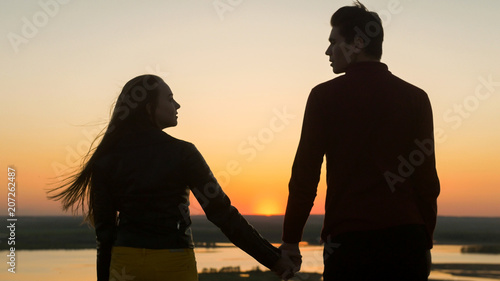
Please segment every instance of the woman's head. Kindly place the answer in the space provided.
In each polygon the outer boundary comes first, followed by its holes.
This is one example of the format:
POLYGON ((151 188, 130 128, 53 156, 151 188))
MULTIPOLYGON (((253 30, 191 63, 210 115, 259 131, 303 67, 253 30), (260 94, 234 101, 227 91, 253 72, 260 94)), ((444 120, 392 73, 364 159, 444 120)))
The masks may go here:
POLYGON ((108 133, 117 130, 142 129, 150 127, 155 127, 161 129, 177 125, 176 114, 180 105, 173 100, 173 95, 169 87, 160 77, 148 74, 135 77, 125 84, 116 102, 109 126, 108 133))
POLYGON ((174 100, 172 91, 166 83, 160 83, 158 95, 157 100, 155 107, 152 105, 147 105, 148 111, 152 116, 156 122, 156 126, 161 129, 169 127, 177 126, 177 111, 181 106, 174 100))
POLYGON ((85 157, 79 170, 62 180, 58 186, 48 191, 48 193, 59 191, 60 192, 47 197, 50 199, 61 200, 64 210, 70 209, 76 214, 80 208, 85 215, 85 221, 93 225, 94 208, 92 176, 93 172, 93 166, 97 159, 108 152, 115 146, 126 133, 133 131, 140 131, 151 128, 161 129, 177 125, 177 110, 181 107, 173 98, 173 94, 168 86, 160 77, 152 75, 143 75, 134 78, 125 84, 118 98, 108 127, 103 135, 99 134, 95 141, 102 136, 102 140, 95 148, 91 148, 85 157), (86 205, 87 211, 83 210, 86 205))

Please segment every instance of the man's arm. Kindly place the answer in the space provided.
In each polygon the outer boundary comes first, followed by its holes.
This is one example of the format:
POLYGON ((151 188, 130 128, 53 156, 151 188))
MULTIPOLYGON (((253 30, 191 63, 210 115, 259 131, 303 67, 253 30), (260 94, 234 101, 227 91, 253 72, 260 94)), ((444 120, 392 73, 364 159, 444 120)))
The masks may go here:
POLYGON ((416 167, 414 172, 411 177, 416 185, 417 201, 417 205, 424 220, 428 237, 427 245, 430 250, 433 245, 433 233, 435 228, 437 215, 437 198, 440 192, 440 185, 436 169, 435 150, 433 128, 433 118, 431 105, 427 95, 424 93, 421 100, 420 115, 417 122, 417 138, 415 141, 416 149, 423 151, 425 154, 425 160, 420 166, 416 167))
POLYGON ((292 173, 289 185, 289 193, 287 206, 284 221, 282 240, 286 243, 299 243, 302 238, 303 229, 311 210, 316 196, 317 186, 320 178, 320 174, 323 157, 326 151, 326 141, 324 133, 322 113, 323 111, 321 102, 318 93, 313 89, 308 99, 305 111, 300 141, 293 165, 292 169, 292 173))

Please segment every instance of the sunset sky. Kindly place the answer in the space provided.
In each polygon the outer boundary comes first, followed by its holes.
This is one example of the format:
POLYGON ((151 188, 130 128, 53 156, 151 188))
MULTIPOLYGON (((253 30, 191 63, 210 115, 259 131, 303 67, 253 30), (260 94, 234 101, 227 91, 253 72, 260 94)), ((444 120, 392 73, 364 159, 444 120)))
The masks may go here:
MULTIPOLYGON (((125 82, 139 74, 152 73, 161 76, 170 86, 176 99, 181 105, 177 127, 164 130, 175 137, 194 143, 203 155, 233 203, 244 214, 284 214, 291 167, 298 143, 306 99, 313 86, 335 77, 325 54, 330 30, 329 17, 341 6, 351 5, 352 1, 312 0, 239 0, 123 1, 41 0, 37 1, 0 1, 1 123, 0 165, 4 171, 0 176, 5 187, 0 194, 0 215, 7 215, 7 166, 16 168, 16 215, 63 215, 59 202, 46 200, 45 191, 52 179, 60 176, 63 169, 77 165, 97 133, 107 123, 114 102, 125 82)), ((467 1, 364 0, 364 5, 379 13, 384 23, 385 35, 382 60, 393 74, 427 91, 433 107, 437 147, 437 167, 442 187, 438 201, 439 215, 456 216, 500 216, 500 17, 500 0, 467 1)), ((313 212, 322 214, 326 190, 324 170, 313 212)), ((192 200, 192 214, 202 214, 200 207, 192 200)))

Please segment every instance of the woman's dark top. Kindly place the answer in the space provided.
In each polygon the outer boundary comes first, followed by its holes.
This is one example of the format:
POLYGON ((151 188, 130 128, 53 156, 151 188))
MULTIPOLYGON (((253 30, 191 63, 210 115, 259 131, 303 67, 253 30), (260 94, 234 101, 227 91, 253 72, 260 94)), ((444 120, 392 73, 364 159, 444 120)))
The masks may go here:
POLYGON ((263 238, 242 216, 230 201, 217 182, 202 156, 193 144, 172 137, 160 130, 156 129, 137 133, 132 133, 123 138, 110 153, 99 158, 94 164, 92 181, 93 185, 94 215, 97 245, 97 270, 98 280, 108 280, 112 246, 123 246, 140 248, 161 249, 194 248, 190 227, 191 223, 189 211, 189 193, 192 191, 211 222, 218 226, 230 241, 270 269, 279 258, 280 251, 263 238))

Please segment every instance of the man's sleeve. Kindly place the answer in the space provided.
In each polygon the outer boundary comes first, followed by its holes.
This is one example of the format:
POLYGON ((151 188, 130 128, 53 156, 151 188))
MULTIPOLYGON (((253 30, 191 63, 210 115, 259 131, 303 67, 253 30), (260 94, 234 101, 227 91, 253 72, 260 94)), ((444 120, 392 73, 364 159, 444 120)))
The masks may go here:
POLYGON ((282 240, 287 243, 297 243, 301 241, 304 227, 316 197, 317 187, 320 177, 321 167, 326 149, 326 141, 323 128, 322 105, 317 92, 313 89, 308 99, 305 111, 301 135, 299 144, 292 168, 292 173, 289 185, 289 193, 287 206, 284 220, 282 240))
POLYGON ((427 243, 429 250, 433 245, 433 233, 435 228, 437 216, 437 198, 440 192, 440 184, 436 170, 435 149, 433 127, 433 116, 430 102, 427 94, 423 93, 422 95, 420 111, 421 113, 417 122, 417 131, 418 135, 415 141, 416 147, 414 148, 424 152, 426 157, 422 165, 416 167, 415 171, 412 175, 412 179, 415 183, 416 187, 417 201, 418 208, 425 223, 428 239, 427 243))

